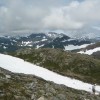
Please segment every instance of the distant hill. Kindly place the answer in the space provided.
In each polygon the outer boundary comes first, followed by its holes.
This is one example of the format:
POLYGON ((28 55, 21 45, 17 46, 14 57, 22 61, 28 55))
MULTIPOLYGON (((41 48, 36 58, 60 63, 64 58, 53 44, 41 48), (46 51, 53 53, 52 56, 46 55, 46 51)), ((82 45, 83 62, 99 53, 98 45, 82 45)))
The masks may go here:
POLYGON ((64 75, 79 79, 80 79, 87 82, 98 83, 100 84, 100 60, 95 59, 91 56, 74 53, 68 52, 66 52, 60 49, 51 49, 47 48, 49 49, 26 49, 22 50, 24 49, 19 50, 14 53, 13 53, 10 55, 16 56, 30 62, 40 66, 44 67, 61 74, 64 75))

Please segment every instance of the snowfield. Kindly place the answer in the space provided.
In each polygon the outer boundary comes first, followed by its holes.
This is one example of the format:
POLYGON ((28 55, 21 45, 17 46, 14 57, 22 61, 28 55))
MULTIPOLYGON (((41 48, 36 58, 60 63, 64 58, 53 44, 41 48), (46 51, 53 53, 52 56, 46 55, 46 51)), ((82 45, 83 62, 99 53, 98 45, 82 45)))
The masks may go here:
POLYGON ((95 52, 100 51, 100 47, 98 47, 96 48, 84 51, 82 51, 78 52, 78 53, 91 55, 95 52))
MULTIPOLYGON (((67 77, 60 75, 54 72, 50 71, 49 70, 35 65, 25 61, 19 58, 13 57, 8 55, 0 54, 0 67, 1 67, 15 73, 18 73, 31 74, 41 78, 47 81, 51 81, 57 84, 62 84, 68 87, 73 88, 79 90, 83 90, 88 92, 92 92, 92 84, 85 83, 81 81, 67 77)), ((99 91, 100 93, 100 86, 96 86, 96 87, 97 95, 99 91)))
POLYGON ((72 50, 84 48, 89 45, 91 44, 84 44, 80 46, 76 45, 77 46, 72 45, 64 46, 65 50, 72 50))

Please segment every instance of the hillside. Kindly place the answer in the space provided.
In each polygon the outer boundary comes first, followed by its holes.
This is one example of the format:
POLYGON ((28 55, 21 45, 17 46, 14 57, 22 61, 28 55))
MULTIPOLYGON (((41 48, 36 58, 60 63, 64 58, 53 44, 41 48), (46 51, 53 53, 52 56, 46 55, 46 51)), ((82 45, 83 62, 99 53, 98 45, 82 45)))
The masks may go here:
POLYGON ((31 75, 19 74, 16 73, 16 74, 1 68, 0 69, 0 100, 82 100, 86 99, 93 100, 100 100, 100 96, 95 96, 89 93, 83 91, 79 91, 65 87, 66 86, 61 85, 53 84, 55 83, 45 81, 37 77, 31 75))
POLYGON ((66 52, 62 50, 58 49, 26 49, 22 49, 18 51, 11 54, 11 55, 16 56, 30 62, 40 66, 44 67, 53 71, 59 73, 63 75, 72 77, 78 79, 88 82, 96 83, 100 84, 100 60, 95 59, 92 57, 87 55, 83 55, 69 52, 66 52))

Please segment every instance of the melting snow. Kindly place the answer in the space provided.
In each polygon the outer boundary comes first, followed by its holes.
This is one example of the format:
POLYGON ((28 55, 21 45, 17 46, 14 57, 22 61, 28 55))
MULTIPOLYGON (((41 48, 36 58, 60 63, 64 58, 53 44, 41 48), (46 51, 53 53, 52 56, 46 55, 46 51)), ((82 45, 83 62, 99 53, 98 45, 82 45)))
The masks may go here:
POLYGON ((46 41, 48 39, 43 39, 40 41, 46 41))
POLYGON ((36 48, 37 49, 44 46, 44 44, 40 45, 37 45, 36 48))
MULTIPOLYGON (((44 79, 45 80, 49 81, 53 81, 54 83, 61 84, 65 85, 65 86, 80 90, 84 90, 88 92, 91 92, 92 91, 91 87, 92 89, 92 85, 87 83, 85 83, 81 81, 75 79, 71 79, 71 78, 60 75, 54 72, 50 71, 47 69, 34 65, 21 59, 14 57, 8 55, 0 54, 0 67, 1 67, 10 71, 17 73, 32 74, 38 77, 40 77, 44 79)), ((96 86, 96 91, 99 91, 100 93, 100 86, 96 86)))
POLYGON ((22 45, 27 46, 31 44, 32 42, 33 41, 28 41, 26 42, 22 41, 22 45))
POLYGON ((78 52, 78 53, 91 55, 92 54, 95 52, 100 51, 100 47, 98 47, 96 48, 84 51, 82 51, 78 52))
POLYGON ((77 49, 84 48, 89 45, 91 44, 84 44, 80 46, 76 45, 77 46, 72 45, 64 46, 65 48, 65 50, 73 50, 77 49))
POLYGON ((40 42, 41 41, 36 41, 34 42, 35 44, 40 42))
POLYGON ((8 47, 4 46, 2 47, 5 49, 8 47))

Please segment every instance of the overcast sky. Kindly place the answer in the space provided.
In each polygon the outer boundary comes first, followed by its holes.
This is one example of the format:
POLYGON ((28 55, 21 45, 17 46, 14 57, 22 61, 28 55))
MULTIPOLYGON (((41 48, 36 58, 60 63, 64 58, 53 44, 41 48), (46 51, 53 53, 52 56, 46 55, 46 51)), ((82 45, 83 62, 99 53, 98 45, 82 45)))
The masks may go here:
POLYGON ((37 32, 53 31, 60 30, 64 31, 64 32, 83 29, 85 28, 89 28, 91 27, 95 29, 100 30, 100 0, 0 0, 0 34, 11 33, 15 33, 13 34, 20 33, 37 32))

